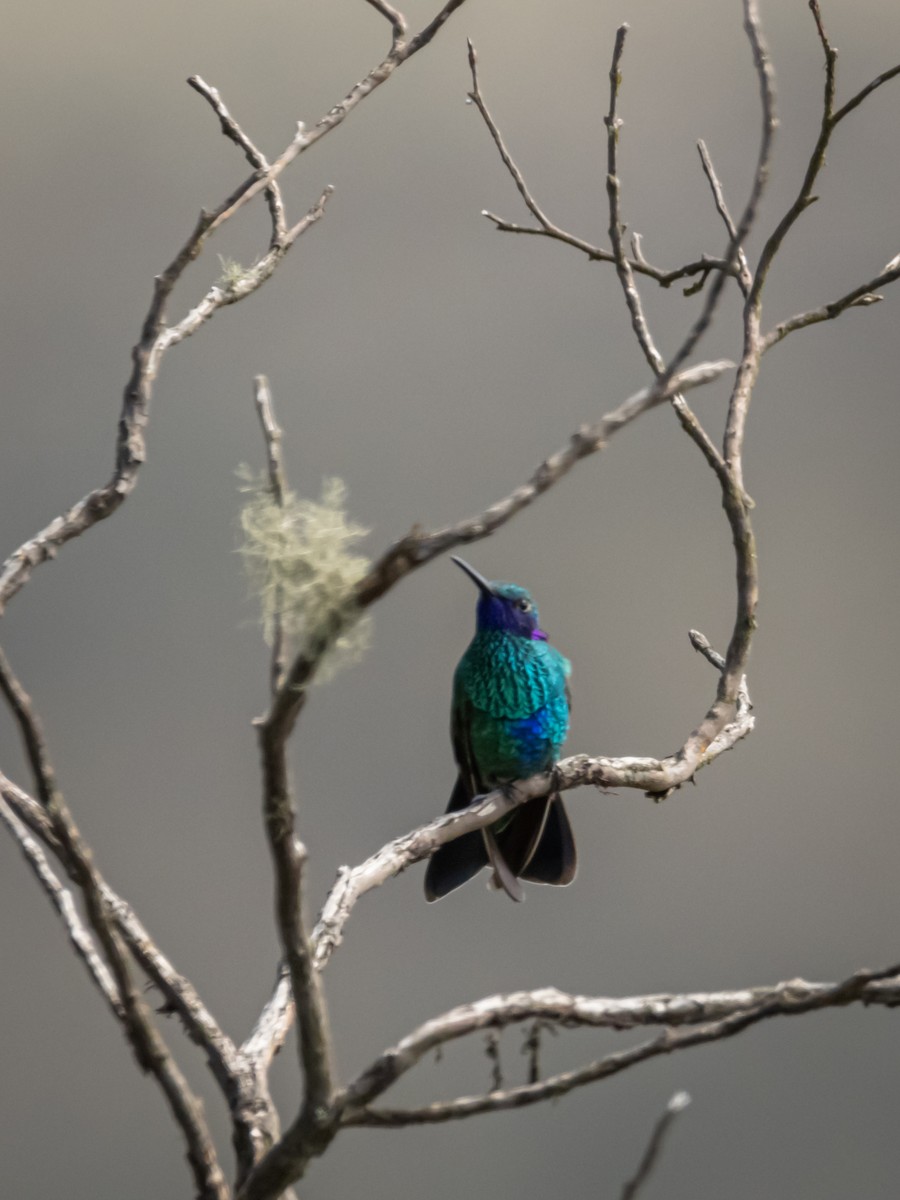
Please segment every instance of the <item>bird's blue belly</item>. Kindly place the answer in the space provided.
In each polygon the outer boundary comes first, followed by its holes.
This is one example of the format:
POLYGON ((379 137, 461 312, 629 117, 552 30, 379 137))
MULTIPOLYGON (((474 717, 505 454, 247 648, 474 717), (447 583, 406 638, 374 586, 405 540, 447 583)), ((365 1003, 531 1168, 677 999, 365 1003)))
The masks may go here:
POLYGON ((502 781, 525 778, 550 768, 556 760, 568 730, 568 703, 561 696, 524 718, 501 718, 476 710, 472 714, 471 744, 479 771, 486 781, 502 781))

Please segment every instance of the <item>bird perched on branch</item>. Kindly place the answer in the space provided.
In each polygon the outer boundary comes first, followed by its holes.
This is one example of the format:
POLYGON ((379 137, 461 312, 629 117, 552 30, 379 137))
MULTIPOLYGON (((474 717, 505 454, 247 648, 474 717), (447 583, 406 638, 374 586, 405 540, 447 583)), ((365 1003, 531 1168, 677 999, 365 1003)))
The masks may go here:
MULTIPOLYGON (((479 587, 475 636, 458 664, 454 677, 451 723, 452 744, 459 776, 446 811, 465 809, 480 795, 553 768, 568 732, 570 700, 567 682, 571 663, 550 644, 540 627, 536 605, 527 590, 511 583, 489 582, 461 558, 452 559, 479 587)), ((563 886, 574 879, 577 864, 574 840, 562 799, 554 794, 523 804, 487 828, 467 833, 437 849, 430 859, 425 878, 425 896, 430 902, 447 895, 488 865, 493 869, 492 886, 503 889, 516 902, 525 899, 520 879, 563 886)))

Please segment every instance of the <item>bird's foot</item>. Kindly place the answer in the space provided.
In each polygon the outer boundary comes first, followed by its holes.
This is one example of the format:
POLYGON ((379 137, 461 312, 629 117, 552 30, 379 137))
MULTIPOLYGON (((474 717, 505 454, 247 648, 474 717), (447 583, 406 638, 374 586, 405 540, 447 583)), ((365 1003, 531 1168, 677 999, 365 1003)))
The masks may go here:
POLYGON ((489 791, 483 792, 476 795, 472 798, 471 804, 475 804, 488 798, 493 792, 498 791, 507 800, 518 806, 523 802, 522 794, 517 790, 515 781, 498 782, 493 783, 489 791))
POLYGON ((562 789, 563 777, 558 764, 554 764, 549 773, 551 778, 552 790, 551 794, 557 796, 562 789))
POLYGON ((497 790, 500 791, 504 798, 517 805, 522 804, 522 797, 516 786, 515 780, 497 784, 497 790))

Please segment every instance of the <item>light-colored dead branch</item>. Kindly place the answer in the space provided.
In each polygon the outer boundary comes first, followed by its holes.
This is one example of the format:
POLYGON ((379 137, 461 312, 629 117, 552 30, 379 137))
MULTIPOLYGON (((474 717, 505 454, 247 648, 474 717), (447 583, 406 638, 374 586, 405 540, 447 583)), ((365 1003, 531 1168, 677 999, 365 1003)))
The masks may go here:
POLYGON ((377 2, 372 5, 391 21, 394 37, 390 53, 309 131, 301 124, 288 146, 270 166, 229 114, 217 92, 197 76, 189 82, 214 107, 224 131, 247 155, 260 158, 255 172, 212 212, 202 211, 191 234, 165 270, 154 280, 154 292, 139 339, 132 352, 133 370, 125 388, 118 428, 115 469, 107 485, 99 486, 14 551, 0 567, 0 614, 41 564, 53 558, 61 547, 114 513, 134 489, 146 453, 145 434, 153 388, 165 352, 195 332, 222 307, 240 301, 258 289, 268 279, 296 240, 320 218, 332 189, 326 187, 319 200, 298 223, 284 231, 284 219, 273 189, 283 169, 343 122, 353 110, 419 50, 426 47, 464 0, 449 0, 417 35, 406 39, 404 21, 389 4, 377 2), (274 230, 268 253, 238 280, 209 289, 204 298, 173 327, 166 324, 169 299, 188 265, 200 256, 210 236, 258 193, 268 191, 274 230))
POLYGON ((900 994, 900 963, 877 970, 861 969, 838 984, 810 983, 799 978, 772 986, 729 992, 635 997, 620 1001, 599 997, 576 997, 550 989, 488 997, 473 1004, 460 1006, 427 1022, 380 1056, 342 1094, 343 1124, 391 1128, 436 1123, 525 1106, 554 1098, 664 1054, 732 1037, 763 1020, 856 1003, 897 1005, 900 994), (568 1028, 585 1027, 627 1029, 645 1025, 665 1027, 659 1035, 580 1067, 542 1080, 482 1095, 466 1096, 413 1109, 370 1108, 371 1102, 417 1065, 425 1055, 439 1047, 486 1029, 496 1029, 536 1019, 568 1028))
POLYGON ((737 231, 725 200, 723 188, 716 173, 708 150, 704 141, 699 138, 697 145, 704 173, 711 190, 716 209, 722 219, 731 240, 737 245, 738 282, 745 300, 749 294, 752 278, 748 262, 743 247, 737 243, 737 231))
MULTIPOLYGON (((285 469, 281 450, 282 432, 275 417, 271 390, 266 376, 260 374, 254 378, 254 397, 266 447, 267 469, 271 494, 279 508, 283 508, 287 489, 285 469)), ((273 613, 270 670, 271 692, 275 694, 283 681, 288 655, 280 598, 276 596, 273 613)))
POLYGON ((96 944, 81 919, 70 891, 64 887, 53 870, 41 845, 28 827, 16 814, 0 793, 0 818, 19 846, 26 861, 40 883, 64 924, 72 946, 118 1021, 123 1022, 125 1015, 114 979, 96 948, 96 944))
MULTIPOLYGON (((186 1142, 187 1154, 198 1195, 203 1200, 228 1200, 229 1191, 201 1105, 153 1022, 129 969, 125 946, 109 912, 103 894, 103 882, 93 863, 92 856, 56 783, 41 723, 31 700, 4 655, 0 651, 0 689, 20 729, 25 752, 33 772, 41 803, 53 832, 56 850, 67 872, 80 891, 90 927, 105 959, 115 990, 115 1012, 140 1068, 155 1079, 186 1142)), ((52 882, 33 854, 25 853, 65 921, 68 907, 61 896, 55 898, 52 882)), ((24 851, 26 845, 17 837, 24 851)))
MULTIPOLYGON (((547 237, 568 245, 587 255, 590 261, 615 262, 613 253, 564 230, 553 222, 537 202, 522 173, 511 154, 500 130, 485 102, 478 77, 477 56, 473 43, 468 39, 468 54, 473 87, 468 97, 479 111, 503 162, 526 206, 538 223, 537 227, 528 227, 506 220, 487 210, 483 210, 482 215, 493 223, 498 231, 547 237)), ((701 259, 670 270, 655 267, 644 258, 637 242, 634 255, 628 264, 634 271, 653 279, 663 287, 667 288, 679 280, 699 275, 704 280, 714 270, 734 274, 736 269, 726 261, 703 255, 701 259)))

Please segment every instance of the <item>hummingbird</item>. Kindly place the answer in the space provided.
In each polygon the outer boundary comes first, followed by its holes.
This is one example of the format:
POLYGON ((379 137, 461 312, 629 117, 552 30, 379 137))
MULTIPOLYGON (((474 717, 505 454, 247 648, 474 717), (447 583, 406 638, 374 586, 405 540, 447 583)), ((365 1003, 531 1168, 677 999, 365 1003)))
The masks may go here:
MULTIPOLYGON (((508 582, 490 582, 460 557, 451 558, 479 588, 476 615, 476 632, 454 673, 450 737, 459 774, 446 811, 464 810, 480 795, 553 768, 568 732, 570 701, 567 679, 572 666, 540 629, 536 604, 527 589, 508 582)), ((493 869, 492 886, 505 891, 515 902, 525 899, 520 879, 563 886, 574 880, 577 865, 574 839, 561 796, 553 794, 524 804, 484 829, 473 831, 439 847, 429 861, 425 879, 426 900, 434 902, 460 886, 488 865, 493 869)))

